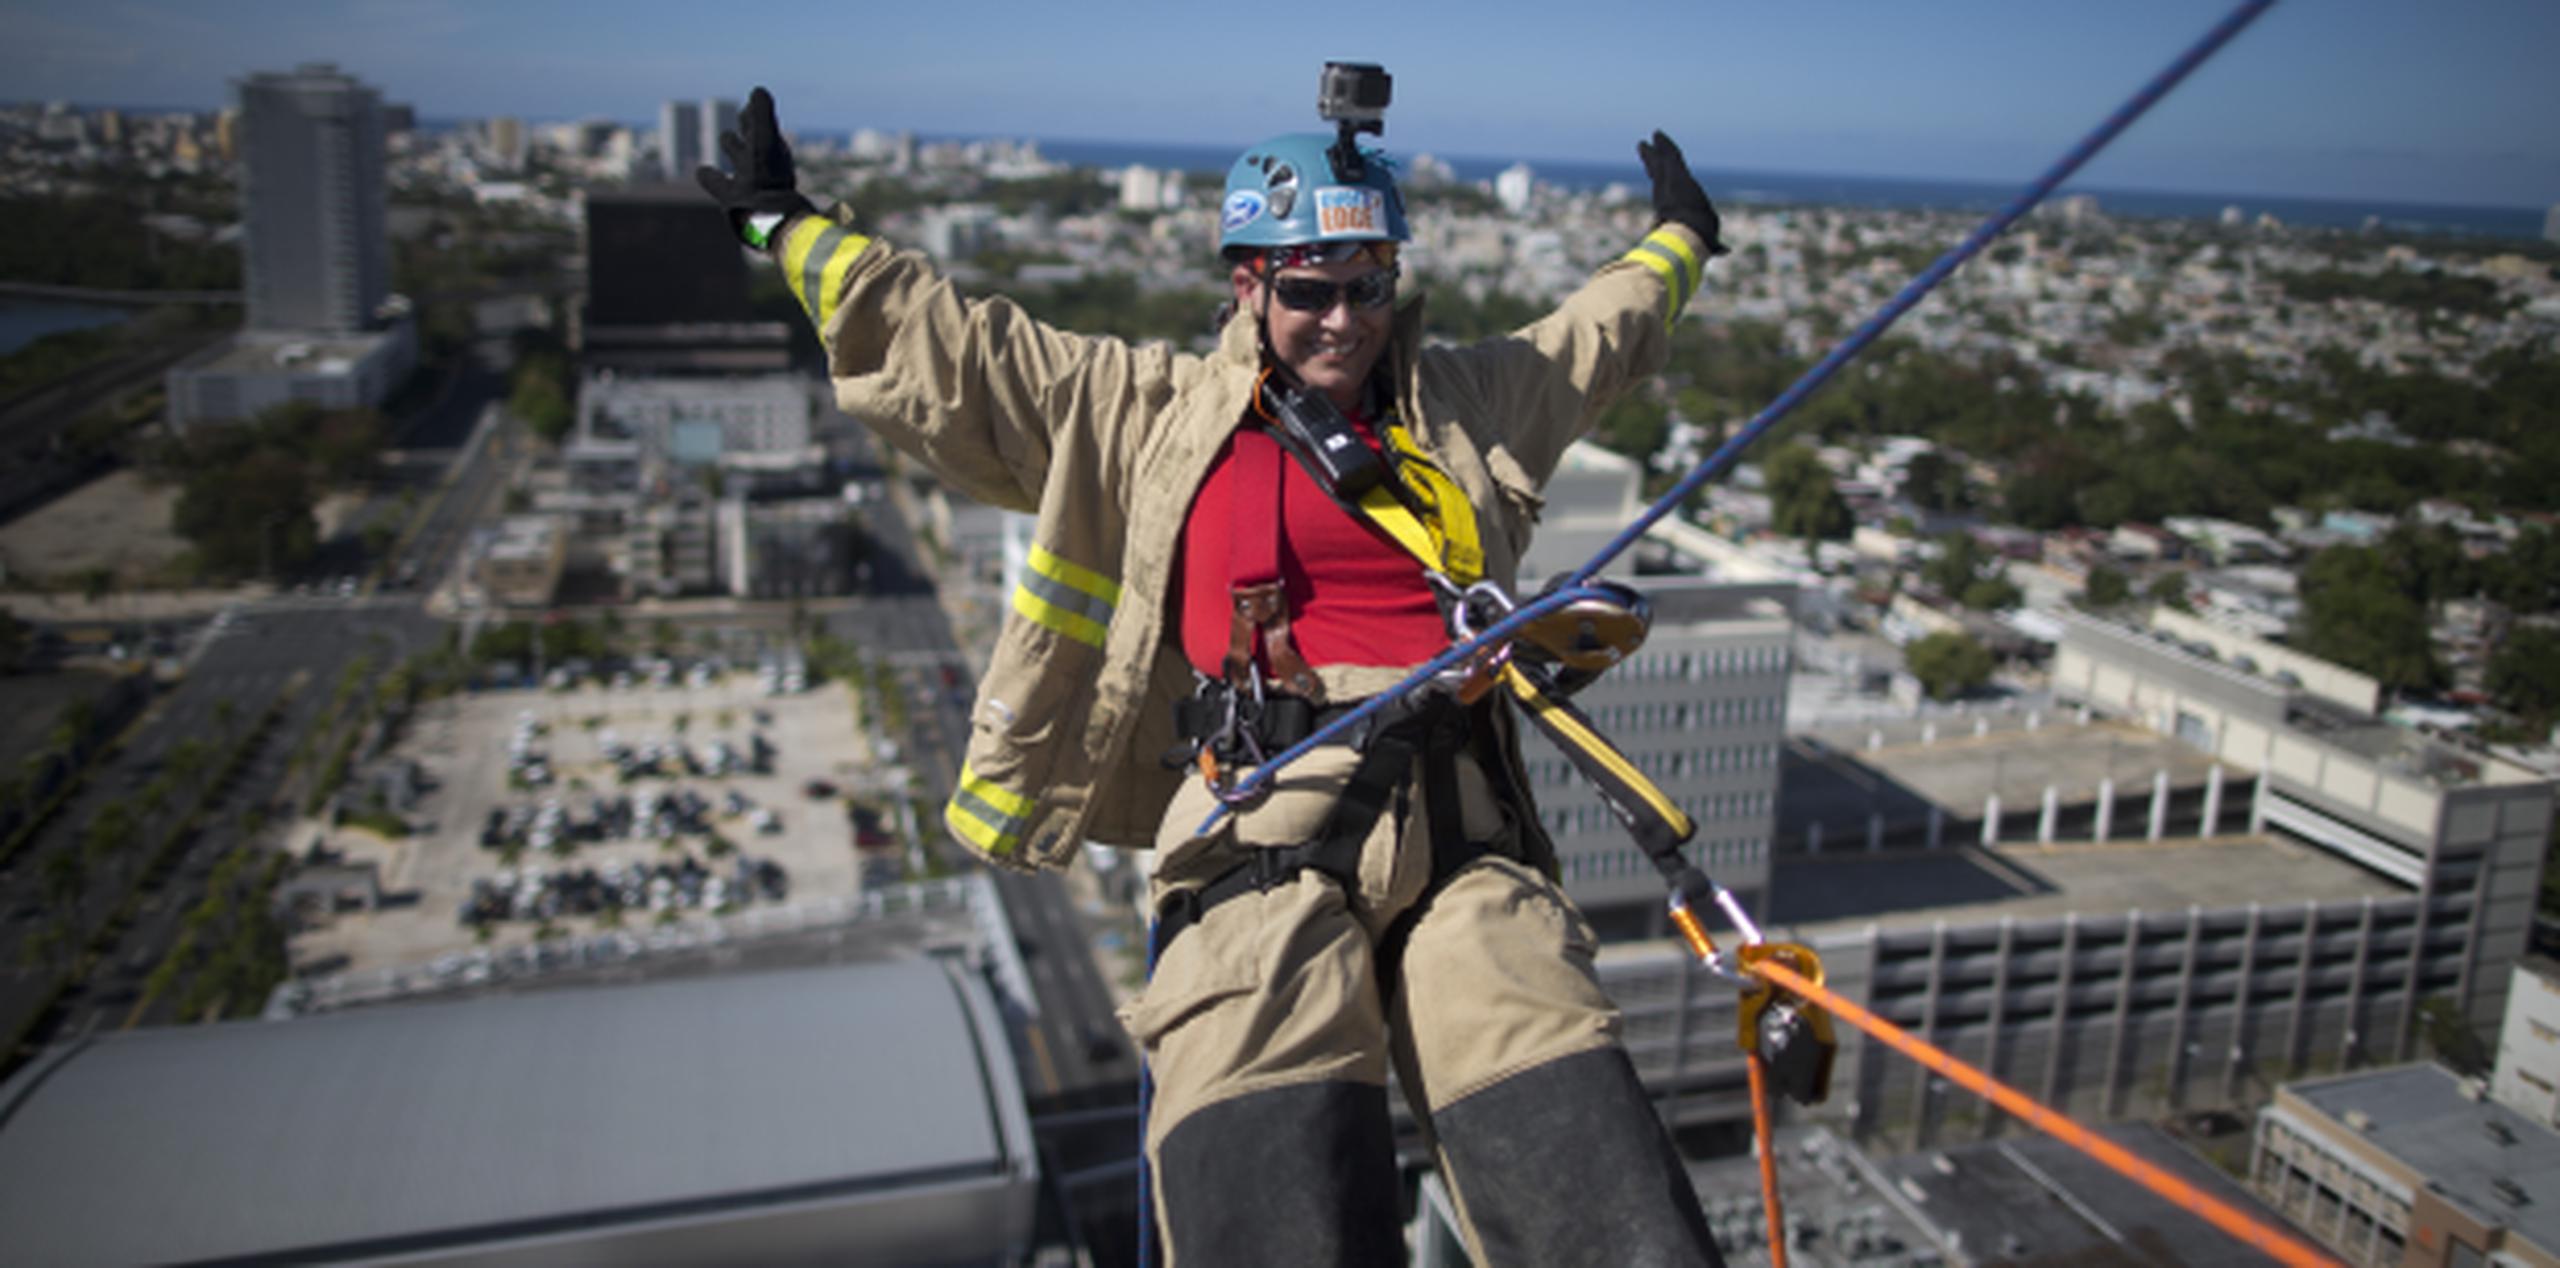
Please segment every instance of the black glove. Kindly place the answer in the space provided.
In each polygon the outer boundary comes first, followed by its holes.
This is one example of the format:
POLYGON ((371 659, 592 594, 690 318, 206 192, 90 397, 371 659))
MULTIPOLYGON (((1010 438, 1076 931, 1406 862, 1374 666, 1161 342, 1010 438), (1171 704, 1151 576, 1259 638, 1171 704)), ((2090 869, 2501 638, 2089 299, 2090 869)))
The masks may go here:
POLYGON ((732 171, 726 172, 709 164, 698 167, 695 178, 722 205, 740 239, 760 249, 769 246, 771 221, 762 236, 750 228, 749 218, 764 215, 786 218, 795 214, 814 213, 816 208, 796 190, 796 177, 789 148, 779 128, 773 101, 766 88, 756 87, 738 118, 737 130, 722 133, 720 145, 732 171))
POLYGON ((1706 193, 1693 177, 1678 146, 1659 129, 1648 142, 1640 141, 1637 148, 1642 164, 1653 185, 1652 196, 1658 222, 1677 222, 1694 231, 1707 243, 1710 257, 1729 254, 1729 249, 1719 240, 1720 219, 1706 193))

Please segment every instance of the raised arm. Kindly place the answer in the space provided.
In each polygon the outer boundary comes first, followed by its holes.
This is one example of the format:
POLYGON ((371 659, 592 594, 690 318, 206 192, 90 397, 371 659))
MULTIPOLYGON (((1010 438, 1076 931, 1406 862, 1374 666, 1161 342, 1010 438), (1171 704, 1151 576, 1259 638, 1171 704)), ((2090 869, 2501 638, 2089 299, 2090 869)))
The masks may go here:
POLYGON ((797 191, 794 168, 768 92, 758 87, 739 116, 739 131, 722 137, 735 177, 706 166, 696 176, 729 213, 741 239, 770 253, 820 334, 839 405, 973 498, 1024 511, 1038 504, 1055 446, 1076 442, 1101 447, 1106 470, 1125 470, 1117 451, 1135 438, 1131 426, 1168 397, 1176 360, 1160 348, 1135 349, 1115 339, 1075 335, 1043 325, 1007 299, 968 300, 918 252, 900 250, 856 230, 847 208, 821 213, 797 191))
POLYGON ((1706 261, 1729 252, 1720 239, 1720 219, 1674 143, 1658 130, 1637 149, 1652 183, 1657 223, 1639 243, 1599 271, 1548 315, 1513 333, 1457 351, 1458 361, 1486 379, 1489 399, 1505 405, 1481 423, 1499 433, 1478 439, 1499 443, 1521 462, 1531 479, 1542 484, 1571 442, 1590 430, 1606 407, 1633 383, 1660 370, 1667 359, 1670 326, 1704 285, 1706 261))

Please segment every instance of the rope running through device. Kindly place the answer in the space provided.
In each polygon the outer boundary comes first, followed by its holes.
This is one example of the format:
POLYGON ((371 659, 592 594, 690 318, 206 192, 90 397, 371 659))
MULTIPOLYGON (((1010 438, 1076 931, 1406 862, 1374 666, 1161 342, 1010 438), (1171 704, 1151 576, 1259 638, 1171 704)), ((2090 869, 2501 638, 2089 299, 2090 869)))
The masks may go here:
MULTIPOLYGON (((1767 941, 1727 889, 1708 882, 1714 902, 1743 938, 1729 963, 1676 885, 1668 907, 1673 925, 1706 968, 1744 993, 1737 1039, 1746 1059, 1772 1263, 1786 1268, 1788 1243, 1776 1172, 1770 1090, 1773 1084, 1807 1104, 1821 1100, 1827 1089, 1833 1044, 1829 1021, 1835 1016, 2287 1266, 2337 1262, 2229 1205, 1824 987, 1819 959, 1809 948, 1767 941)), ((1593 582, 1597 573, 1728 466, 1944 280, 2050 194, 2183 80, 2271 7, 2276 0, 2244 0, 2012 199, 1922 272, 1588 560, 1545 593, 1511 607, 1499 620, 1464 636, 1395 685, 1332 720, 1240 777, 1194 834, 1202 836, 1269 786, 1279 771, 1307 752, 1341 737, 1385 709, 1504 649, 1530 625, 1572 604, 1614 597, 1593 582)), ((1151 1181, 1141 1142, 1140 1262, 1155 1262, 1151 1181)), ((1144 1122, 1152 1080, 1142 1068, 1139 1115, 1144 1122)), ((1150 928, 1149 971, 1157 948, 1150 928)))

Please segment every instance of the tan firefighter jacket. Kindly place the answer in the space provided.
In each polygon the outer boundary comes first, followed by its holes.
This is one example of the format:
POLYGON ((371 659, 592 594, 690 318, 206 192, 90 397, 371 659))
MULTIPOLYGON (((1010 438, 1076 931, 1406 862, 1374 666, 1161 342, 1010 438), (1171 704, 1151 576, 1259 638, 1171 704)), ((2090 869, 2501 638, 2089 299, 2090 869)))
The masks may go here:
MULTIPOLYGON (((952 833, 993 863, 1020 869, 1062 865, 1084 841, 1148 846, 1179 779, 1159 758, 1175 741, 1172 706, 1195 686, 1177 637, 1167 637, 1167 594, 1189 505, 1220 445, 1244 415, 1261 362, 1256 318, 1239 312, 1209 356, 1051 329, 1003 297, 969 301, 922 256, 854 233, 841 206, 832 217, 797 218, 777 241, 784 274, 819 328, 839 406, 972 498, 1037 515, 1029 559, 978 694, 960 782, 945 815, 952 833)), ((1537 492, 1567 447, 1623 389, 1664 364, 1668 326, 1703 281, 1704 244, 1687 229, 1666 223, 1533 325, 1464 347, 1422 344, 1419 300, 1397 313, 1388 358, 1400 419, 1477 508, 1486 576, 1510 587, 1541 503, 1537 492)), ((1412 667, 1322 669, 1331 697, 1344 700, 1388 685, 1412 667)))

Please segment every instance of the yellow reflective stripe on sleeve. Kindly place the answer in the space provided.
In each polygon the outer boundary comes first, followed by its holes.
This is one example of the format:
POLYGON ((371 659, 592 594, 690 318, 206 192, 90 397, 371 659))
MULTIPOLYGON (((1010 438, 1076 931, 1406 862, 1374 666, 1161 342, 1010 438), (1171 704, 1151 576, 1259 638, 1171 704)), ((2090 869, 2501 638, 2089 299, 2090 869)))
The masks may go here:
POLYGON ((1622 258, 1643 263, 1661 276, 1667 288, 1666 321, 1676 319, 1696 290, 1703 276, 1703 265, 1695 253, 1682 238, 1666 229, 1656 229, 1622 258))
POLYGON ((801 216, 787 227, 779 259, 788 286, 816 326, 823 330, 839 304, 845 274, 871 240, 821 216, 801 216))
POLYGON ((1028 558, 1028 568, 1011 597, 1014 610, 1031 621, 1097 648, 1103 647, 1121 590, 1118 582, 1033 545, 1028 558))
POLYGON ((1029 550, 1028 563, 1035 572, 1058 581, 1076 590, 1116 607, 1122 587, 1115 580, 1066 560, 1034 543, 1029 550))
POLYGON ((1008 854, 1020 848, 1022 829, 1033 809, 1033 802, 979 776, 964 762, 959 785, 945 808, 945 823, 955 834, 989 854, 1008 854))

